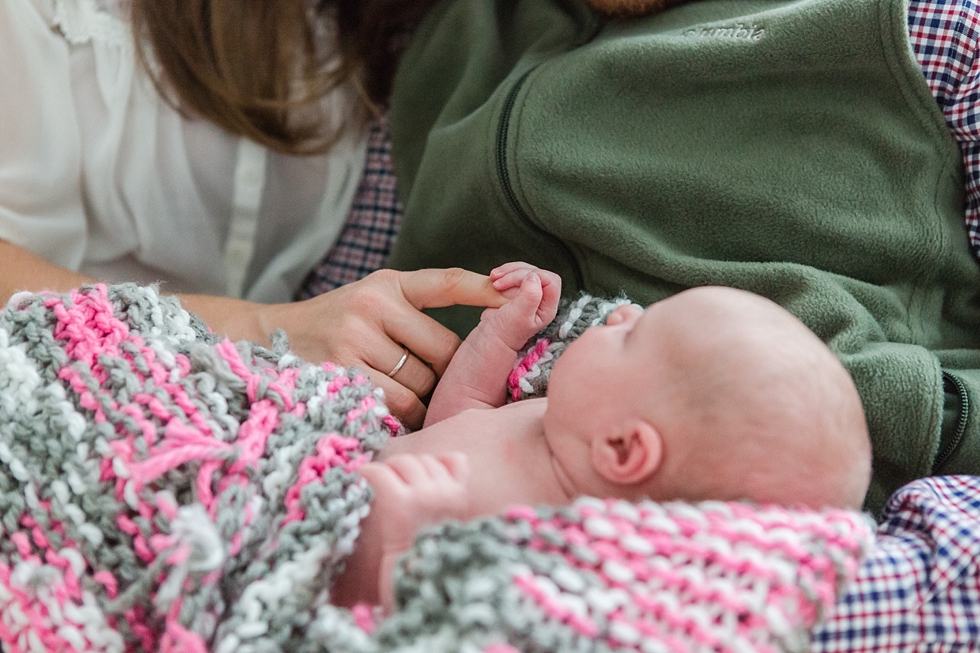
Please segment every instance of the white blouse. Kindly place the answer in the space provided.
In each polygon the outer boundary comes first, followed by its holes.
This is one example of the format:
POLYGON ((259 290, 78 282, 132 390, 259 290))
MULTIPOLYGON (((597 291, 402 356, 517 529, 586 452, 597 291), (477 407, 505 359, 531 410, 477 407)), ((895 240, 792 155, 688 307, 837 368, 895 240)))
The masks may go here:
MULTIPOLYGON (((366 158, 366 134, 348 134, 324 157, 283 156, 204 121, 182 117, 159 94, 137 62, 129 26, 115 0, 0 0, 0 238, 27 248, 55 264, 107 281, 165 282, 164 291, 226 295, 264 302, 287 301, 308 271, 333 243, 349 210, 366 158)), ((353 94, 338 90, 326 99, 340 110, 353 94)))

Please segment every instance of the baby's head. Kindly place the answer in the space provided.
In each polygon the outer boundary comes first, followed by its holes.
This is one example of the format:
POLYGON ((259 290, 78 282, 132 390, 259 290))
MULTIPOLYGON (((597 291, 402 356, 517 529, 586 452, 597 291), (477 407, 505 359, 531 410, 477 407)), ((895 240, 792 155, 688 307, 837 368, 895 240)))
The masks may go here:
POLYGON ((762 503, 860 508, 870 479, 870 445, 861 401, 849 375, 831 351, 806 326, 774 302, 748 292, 722 287, 701 287, 686 291, 643 309, 626 305, 610 314, 606 325, 589 329, 566 349, 553 368, 548 390, 548 406, 544 421, 545 437, 568 483, 581 493, 637 499, 730 500, 747 499, 762 503))

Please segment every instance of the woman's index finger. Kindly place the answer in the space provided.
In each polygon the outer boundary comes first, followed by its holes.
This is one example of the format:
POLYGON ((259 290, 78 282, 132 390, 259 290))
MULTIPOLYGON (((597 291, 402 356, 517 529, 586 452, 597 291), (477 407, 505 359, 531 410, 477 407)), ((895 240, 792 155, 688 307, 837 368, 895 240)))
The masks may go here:
POLYGON ((402 273, 399 278, 402 292, 406 300, 417 309, 436 308, 457 305, 492 307, 498 307, 507 302, 506 298, 494 289, 490 277, 460 268, 448 268, 444 269, 423 269, 402 273))

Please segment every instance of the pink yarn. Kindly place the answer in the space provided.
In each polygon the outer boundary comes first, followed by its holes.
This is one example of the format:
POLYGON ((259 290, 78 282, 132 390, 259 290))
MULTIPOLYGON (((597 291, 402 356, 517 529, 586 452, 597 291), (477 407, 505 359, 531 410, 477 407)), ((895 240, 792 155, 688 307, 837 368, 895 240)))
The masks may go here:
POLYGON ((569 568, 554 577, 522 573, 513 577, 514 585, 551 618, 586 638, 601 638, 614 648, 633 650, 643 638, 655 639, 671 650, 734 651, 732 636, 760 651, 782 650, 775 644, 776 628, 805 633, 833 604, 841 583, 851 577, 861 553, 870 545, 870 530, 852 513, 841 511, 818 512, 711 502, 699 505, 642 503, 638 505, 590 499, 576 503, 572 510, 558 511, 544 519, 525 506, 507 510, 506 518, 528 524, 533 534, 521 546, 563 559, 569 568), (589 594, 573 590, 566 601, 559 577, 599 578, 603 592, 618 591, 623 599, 615 603, 590 603, 589 594), (590 605, 588 614, 568 607, 590 605))
POLYGON ((179 598, 172 605, 166 619, 166 630, 160 641, 159 652, 164 653, 209 653, 206 642, 199 634, 192 632, 181 626, 178 619, 182 602, 179 598))
POLYGON ((365 603, 357 603, 351 610, 351 615, 356 625, 366 633, 371 635, 377 626, 374 614, 374 607, 365 603))
POLYGON ((304 458, 299 465, 297 482, 288 489, 285 495, 284 503, 288 511, 283 523, 284 525, 293 521, 301 520, 305 517, 305 513, 299 506, 302 489, 311 483, 319 481, 325 471, 336 466, 350 464, 354 458, 360 458, 359 441, 353 438, 344 438, 334 433, 321 438, 317 443, 315 455, 304 458))
POLYGON ((542 338, 523 359, 519 361, 508 377, 508 386, 511 390, 511 399, 517 402, 520 398, 520 381, 533 367, 541 358, 550 343, 548 339, 542 338))
POLYGON ((520 653, 517 649, 507 644, 492 644, 483 648, 482 653, 520 653))

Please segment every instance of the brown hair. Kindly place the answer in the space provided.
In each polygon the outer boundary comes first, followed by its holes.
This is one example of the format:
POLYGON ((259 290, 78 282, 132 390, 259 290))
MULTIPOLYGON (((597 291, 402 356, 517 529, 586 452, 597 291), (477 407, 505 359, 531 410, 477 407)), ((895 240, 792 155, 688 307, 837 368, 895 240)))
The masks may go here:
MULTIPOLYGON (((294 154, 315 154, 328 150, 342 129, 365 123, 388 99, 400 52, 411 30, 438 0, 131 0, 133 30, 139 56, 161 94, 183 112, 201 116, 238 135, 245 136, 278 151, 294 154), (320 102, 328 92, 349 81, 360 91, 360 100, 340 124, 320 102), (324 35, 333 33, 334 48, 325 52, 324 35)), ((655 13, 688 0, 584 0, 599 12, 620 18, 655 13)))
POLYGON ((184 113, 194 114, 211 121, 233 133, 248 137, 272 149, 293 154, 313 154, 329 150, 340 130, 365 121, 376 104, 386 100, 396 63, 392 40, 432 4, 430 0, 131 0, 132 27, 139 57, 161 94, 184 113), (321 102, 326 93, 349 81, 364 92, 341 125, 321 102), (336 21, 336 48, 324 49, 336 21))
POLYGON ((337 22, 340 50, 346 59, 363 67, 365 92, 371 101, 382 104, 387 101, 401 49, 406 45, 410 32, 438 0, 320 0, 320 6, 329 7, 337 22))

